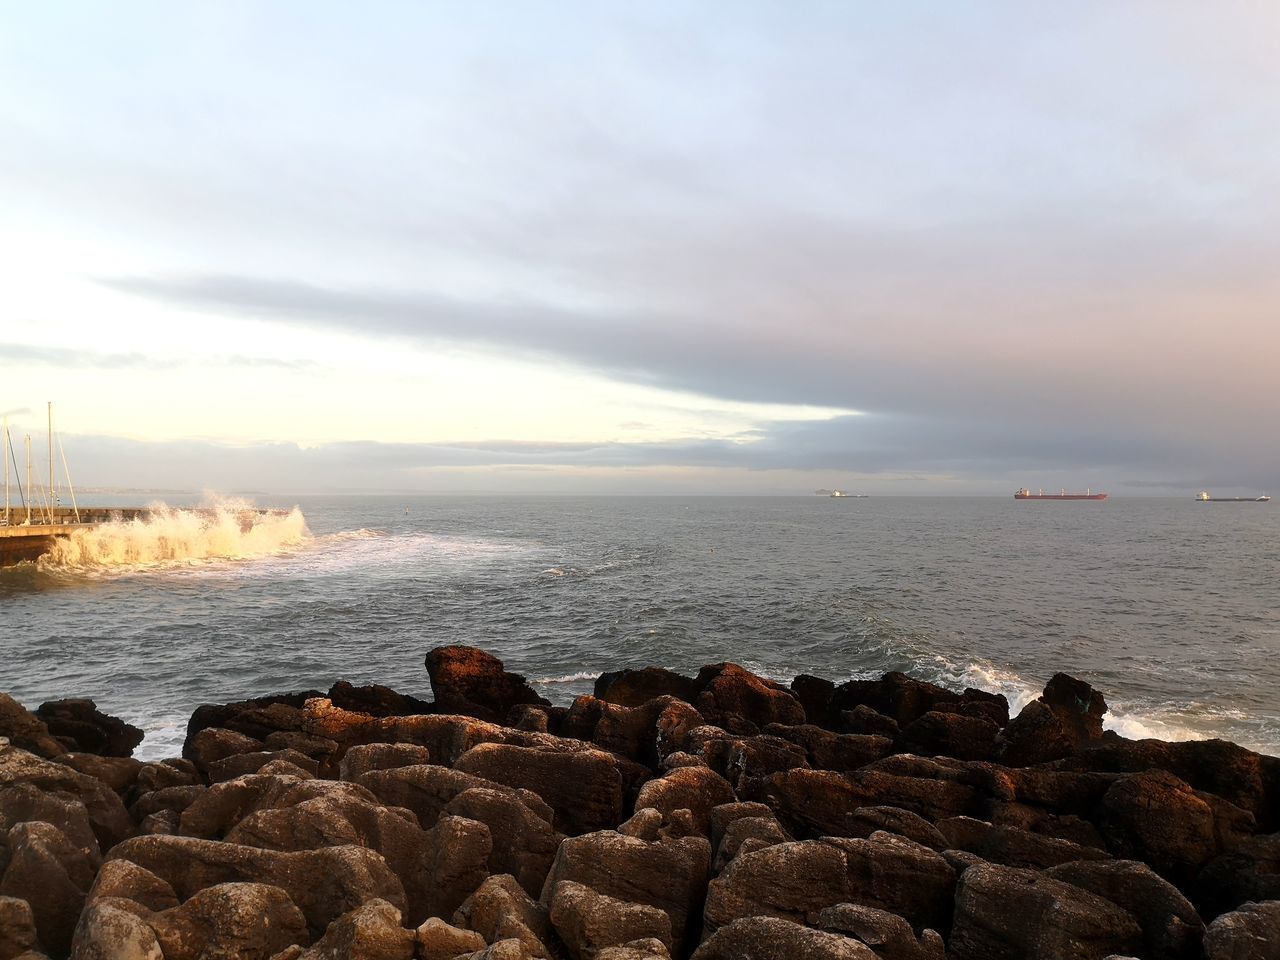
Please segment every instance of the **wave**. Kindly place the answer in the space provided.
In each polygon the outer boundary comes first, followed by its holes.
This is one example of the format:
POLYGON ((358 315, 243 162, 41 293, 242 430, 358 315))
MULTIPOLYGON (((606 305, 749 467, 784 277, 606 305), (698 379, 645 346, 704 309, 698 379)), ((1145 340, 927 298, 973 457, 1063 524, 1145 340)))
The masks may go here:
POLYGON ((548 685, 572 683, 590 680, 594 681, 600 674, 597 672, 588 672, 585 671, 556 677, 545 678, 532 680, 531 683, 538 685, 548 685))
POLYGON ((218 499, 196 508, 171 507, 163 503, 151 504, 145 517, 127 521, 117 521, 74 532, 70 537, 57 540, 49 552, 38 561, 40 570, 72 573, 122 571, 216 560, 239 560, 272 555, 312 539, 304 516, 296 506, 290 511, 259 512, 248 500, 218 499))

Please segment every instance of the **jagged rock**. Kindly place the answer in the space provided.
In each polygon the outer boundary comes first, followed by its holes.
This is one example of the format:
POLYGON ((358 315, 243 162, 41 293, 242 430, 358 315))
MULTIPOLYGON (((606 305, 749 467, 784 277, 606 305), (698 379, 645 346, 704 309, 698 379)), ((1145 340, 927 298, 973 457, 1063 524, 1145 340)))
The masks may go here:
POLYGON ((461 817, 445 815, 426 834, 426 848, 428 852, 424 865, 426 883, 425 913, 430 916, 449 917, 489 875, 489 860, 493 850, 493 842, 488 828, 485 824, 461 817))
POLYGON ((0 836, 7 834, 10 829, 20 823, 31 821, 41 821, 54 826, 95 864, 100 861, 100 847, 89 820, 88 811, 80 800, 68 794, 42 790, 29 783, 17 783, 0 788, 0 836))
POLYGON ((40 719, 7 694, 0 693, 0 737, 7 738, 11 746, 44 758, 52 758, 68 752, 66 746, 55 738, 40 719))
POLYGON ((807 723, 831 729, 838 724, 838 713, 830 708, 836 685, 832 681, 806 674, 801 674, 794 678, 790 685, 791 692, 801 704, 804 710, 807 723))
POLYGON ((575 699, 559 725, 559 735, 593 743, 605 750, 631 758, 651 768, 656 767, 664 756, 683 744, 688 732, 706 722, 692 706, 671 697, 659 697, 634 707, 621 706, 586 695, 575 699))
POLYGON ((908 723, 901 731, 898 745, 905 751, 926 756, 940 755, 961 760, 988 760, 993 757, 1000 728, 992 721, 983 717, 933 710, 908 723))
POLYGON ((180 814, 176 811, 168 809, 163 809, 145 817, 139 822, 138 835, 177 835, 180 831, 180 814))
POLYGON ((51 759, 55 762, 68 766, 79 772, 97 779, 103 782, 119 795, 123 796, 132 788, 143 765, 141 761, 132 758, 114 757, 102 757, 95 754, 70 752, 51 759))
POLYGON ((760 915, 780 916, 802 923, 816 923, 822 910, 840 903, 858 903, 899 914, 918 926, 946 927, 955 877, 953 869, 939 854, 907 839, 879 832, 868 839, 831 838, 780 844, 752 852, 741 852, 710 885, 704 913, 707 930, 714 930, 739 918, 760 915))
POLYGON ((455 796, 444 808, 444 813, 484 823, 488 828, 493 842, 488 861, 488 873, 512 875, 531 896, 539 895, 563 836, 554 830, 550 821, 530 804, 510 790, 486 788, 470 788, 455 796))
POLYGON ((413 932, 402 927, 400 911, 392 904, 382 899, 373 899, 337 918, 330 924, 321 938, 299 955, 298 960, 413 960, 416 938, 413 932))
POLYGON ((479 932, 491 945, 510 940, 520 945, 523 957, 549 957, 546 942, 552 938, 548 907, 529 898, 513 877, 506 874, 488 877, 454 913, 453 924, 479 932))
POLYGON ((205 778, 190 760, 171 758, 163 761, 143 764, 139 769, 134 786, 134 797, 145 793, 174 786, 205 785, 205 778))
POLYGON ((618 826, 617 831, 623 835, 651 842, 657 841, 660 837, 664 821, 663 815, 658 811, 651 808, 641 808, 636 811, 631 818, 618 826))
POLYGON ((1070 862, 1109 859, 1109 854, 1102 850, 1035 834, 1015 827, 998 826, 968 817, 955 817, 939 821, 936 828, 946 837, 949 848, 969 851, 990 862, 1007 866, 1043 869, 1070 862))
POLYGON ((1101 693, 1093 689, 1090 684, 1063 673, 1058 673, 1053 676, 1044 689, 1041 699, 1063 723, 1073 741, 1078 745, 1101 740, 1103 735, 1103 717, 1107 711, 1106 703, 1101 693))
POLYGON ((261 741, 273 732, 283 729, 300 729, 303 716, 300 710, 309 699, 325 697, 321 691, 310 690, 291 694, 281 694, 223 704, 205 704, 196 708, 188 722, 182 757, 192 759, 195 737, 203 730, 210 727, 218 727, 232 730, 261 741))
POLYGON ((1134 917, 1116 905, 1081 888, 1052 879, 1034 871, 982 863, 968 868, 960 877, 955 899, 955 918, 947 948, 953 960, 991 960, 995 958, 1025 958, 1029 960, 1100 960, 1112 954, 1131 954, 1141 942, 1142 931, 1134 917))
POLYGON ((207 727, 197 732, 189 741, 187 747, 187 757, 203 772, 208 773, 210 764, 238 754, 262 751, 264 745, 262 741, 239 732, 219 727, 207 727))
POLYGON ((842 903, 822 910, 816 923, 821 929, 851 936, 871 947, 880 960, 945 960, 945 947, 942 939, 936 931, 926 928, 918 939, 909 923, 897 915, 881 910, 857 904, 842 903))
POLYGON ((605 673, 596 678, 593 694, 597 699, 627 707, 638 707, 659 697, 669 696, 691 704, 700 688, 695 680, 659 667, 646 667, 605 673))
POLYGON ((355 686, 346 681, 340 680, 333 684, 328 693, 328 699, 337 707, 344 710, 362 713, 377 717, 421 715, 436 712, 436 704, 403 694, 381 685, 355 686))
POLYGON ((530 952, 528 947, 518 939, 505 939, 496 942, 484 950, 459 956, 453 960, 532 960, 545 955, 530 952))
POLYGON ((989 704, 996 708, 997 715, 1001 704, 1007 721, 1007 702, 1003 697, 973 690, 958 694, 933 684, 917 680, 899 672, 885 673, 879 680, 851 680, 835 688, 830 708, 838 713, 866 706, 893 720, 903 727, 927 713, 946 705, 960 706, 970 702, 984 704, 979 709, 986 714, 990 709, 989 704))
POLYGON ((269 851, 240 845, 181 836, 146 836, 124 841, 109 852, 109 860, 125 859, 147 869, 171 885, 181 900, 188 899, 201 889, 227 882, 265 883, 281 887, 304 914, 312 936, 321 934, 332 920, 370 899, 383 898, 402 910, 405 906, 405 895, 401 883, 378 853, 359 846, 342 846, 298 852, 269 851))
POLYGON ((540 796, 555 812, 555 825, 569 835, 616 825, 623 817, 623 781, 616 758, 602 751, 587 749, 571 752, 560 752, 505 744, 487 743, 475 746, 460 758, 454 766, 456 771, 471 774, 494 783, 530 790, 540 796))
POLYGON ((368 790, 386 805, 405 808, 414 812, 424 829, 433 826, 451 801, 466 790, 478 788, 505 790, 511 789, 462 771, 428 764, 369 771, 358 778, 358 785, 368 790))
POLYGON ((1201 872, 1195 884, 1196 899, 1208 916, 1229 911, 1249 901, 1262 901, 1280 900, 1280 833, 1249 838, 1212 860, 1201 872))
POLYGON ((429 763, 431 759, 429 748, 414 744, 375 743, 351 746, 345 753, 340 762, 339 773, 340 779, 348 781, 358 781, 362 775, 374 770, 394 769, 406 766, 429 763))
POLYGON ((426 665, 435 695, 437 712, 462 714, 501 724, 513 707, 523 704, 534 704, 550 706, 550 702, 539 696, 520 675, 507 672, 501 660, 478 649, 462 646, 445 646, 432 649, 426 656, 426 665))
POLYGON ((724 663, 703 667, 694 682, 700 690, 691 703, 701 714, 713 723, 723 724, 726 717, 739 717, 758 728, 771 723, 798 725, 805 723, 804 709, 796 698, 785 686, 758 676, 736 664, 724 663))
POLYGON ((672 937, 670 917, 662 910, 646 904, 624 902, 598 893, 586 886, 570 881, 562 881, 556 885, 551 901, 550 914, 551 923, 574 960, 593 960, 601 949, 641 939, 655 938, 669 949, 672 937))
POLYGON ((129 757, 144 738, 144 731, 117 718, 100 712, 92 699, 64 699, 42 703, 35 714, 46 726, 50 734, 58 739, 72 751, 115 757, 129 757))
POLYGON ((1209 926, 1204 935, 1204 953, 1206 960, 1280 960, 1280 900, 1260 903, 1247 903, 1235 911, 1218 917, 1209 926))
POLYGON ((26 900, 11 896, 0 895, 0 960, 11 960, 26 952, 40 949, 34 917, 30 905, 26 900))
POLYGON ((723 804, 712 809, 709 815, 710 837, 713 850, 718 849, 729 826, 738 819, 755 818, 774 818, 774 813, 767 804, 757 802, 743 801, 723 804))
POLYGON ((165 960, 155 933, 151 925, 133 911, 128 901, 108 899, 92 902, 80 917, 74 931, 71 960, 165 960))
POLYGON ((735 801, 733 789, 725 779, 706 767, 681 767, 642 785, 636 800, 636 808, 654 808, 667 815, 679 809, 687 809, 692 813, 697 830, 708 835, 710 828, 710 812, 712 808, 735 801))
POLYGON ((107 860, 98 872, 87 898, 88 902, 106 898, 115 898, 133 901, 151 911, 159 913, 177 906, 179 901, 171 885, 149 871, 127 860, 107 860))
POLYGON ((351 798, 373 804, 378 800, 370 791, 360 785, 336 781, 327 781, 286 774, 254 774, 215 784, 195 799, 181 814, 181 832, 186 836, 214 839, 223 838, 244 819, 256 811, 289 807, 317 797, 351 798))
POLYGON ((282 889, 276 886, 254 883, 226 883, 200 890, 184 903, 148 918, 166 960, 203 960, 213 955, 267 957, 307 938, 307 926, 303 915, 282 889))
POLYGON ((1002 730, 996 742, 995 758, 1001 763, 1016 767, 1045 763, 1071 756, 1076 748, 1076 743, 1062 719, 1042 700, 1033 700, 1002 730))
POLYGON ((717 847, 712 869, 713 874, 719 874, 738 853, 747 841, 756 841, 752 848, 757 849, 793 840, 771 814, 766 817, 752 817, 736 819, 727 826, 717 847))
POLYGON ((482 951, 487 945, 483 936, 477 932, 454 926, 438 918, 433 917, 427 920, 417 928, 416 935, 418 957, 422 960, 451 960, 460 954, 482 951))
POLYGON ((649 905, 665 911, 671 920, 673 954, 679 953, 696 927, 697 914, 706 889, 711 857, 710 844, 704 837, 687 837, 649 842, 612 831, 602 831, 568 839, 562 842, 542 892, 542 903, 549 904, 557 884, 564 881, 574 881, 618 900, 649 905))
POLYGON ((671 955, 665 944, 660 940, 653 938, 646 938, 616 946, 606 947, 596 954, 595 960, 671 960, 671 955))
POLYGON ((223 782, 243 775, 257 773, 269 764, 279 761, 284 761, 312 776, 319 774, 319 764, 309 756, 292 749, 271 751, 260 751, 235 754, 209 764, 207 773, 211 784, 223 782))
POLYGON ((843 710, 839 712, 838 730, 843 733, 884 737, 892 741, 896 739, 900 731, 900 724, 891 717, 887 717, 871 707, 860 703, 851 710, 843 710))
POLYGON ((702 757, 708 767, 726 778, 737 795, 745 797, 758 792, 762 783, 771 775, 780 771, 809 768, 805 748, 779 737, 766 735, 737 737, 715 727, 703 727, 691 731, 688 740, 690 749, 702 757))
POLYGON ((0 896, 20 897, 30 904, 40 942, 56 954, 65 954, 70 948, 71 936, 94 878, 98 862, 75 846, 53 825, 38 820, 13 825, 0 845, 0 896))
POLYGON ((868 806, 855 809, 848 820, 848 837, 869 837, 878 830, 902 836, 929 848, 940 852, 951 845, 937 827, 915 813, 892 806, 868 806))
POLYGON ((1083 888, 1106 899, 1131 913, 1141 926, 1147 955, 1152 960, 1195 960, 1199 957, 1204 924, 1194 907, 1174 886, 1161 878, 1146 865, 1135 861, 1113 860, 1104 862, 1077 861, 1054 867, 1046 871, 1045 876, 1083 888))
POLYGON ((1119 857, 1141 860, 1178 885, 1189 883, 1201 867, 1219 852, 1215 832, 1213 807, 1176 776, 1164 771, 1151 771, 1123 778, 1114 783, 1103 798, 1099 826, 1111 850, 1119 857))
POLYGON ((770 916, 753 916, 737 920, 718 930, 693 953, 692 960, 878 960, 875 953, 863 943, 840 935, 810 928, 788 920, 770 916))
POLYGON ((121 798, 101 780, 80 773, 68 766, 43 759, 31 753, 12 746, 0 738, 0 788, 22 784, 28 784, 42 791, 68 794, 78 799, 84 806, 101 849, 107 849, 131 833, 133 826, 121 798))
POLYGON ((130 816, 136 821, 141 821, 147 817, 163 810, 169 810, 180 814, 206 792, 207 788, 203 785, 186 785, 161 788, 140 795, 129 809, 130 816))
POLYGON ((766 735, 777 736, 803 748, 809 763, 813 768, 840 771, 854 770, 889 755, 893 748, 893 741, 887 737, 850 734, 838 734, 814 725, 787 726, 780 724, 769 724, 762 732, 766 735))

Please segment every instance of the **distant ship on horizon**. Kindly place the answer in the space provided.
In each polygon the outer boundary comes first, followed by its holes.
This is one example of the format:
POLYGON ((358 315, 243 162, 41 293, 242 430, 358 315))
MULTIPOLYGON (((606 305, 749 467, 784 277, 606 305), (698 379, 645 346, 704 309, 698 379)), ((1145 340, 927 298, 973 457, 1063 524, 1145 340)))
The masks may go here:
POLYGON ((1099 501, 1108 499, 1108 493, 1093 494, 1090 489, 1083 493, 1067 493, 1064 489, 1056 494, 1047 494, 1042 490, 1035 493, 1024 487, 1020 489, 1013 495, 1016 500, 1046 500, 1061 501, 1088 500, 1099 501))
POLYGON ((1213 497, 1206 491, 1202 491, 1196 496, 1195 500, 1199 502, 1270 502, 1271 497, 1265 494, 1257 497, 1213 497))
POLYGON ((830 491, 829 496, 833 498, 866 498, 870 495, 862 494, 852 494, 838 489, 830 491))

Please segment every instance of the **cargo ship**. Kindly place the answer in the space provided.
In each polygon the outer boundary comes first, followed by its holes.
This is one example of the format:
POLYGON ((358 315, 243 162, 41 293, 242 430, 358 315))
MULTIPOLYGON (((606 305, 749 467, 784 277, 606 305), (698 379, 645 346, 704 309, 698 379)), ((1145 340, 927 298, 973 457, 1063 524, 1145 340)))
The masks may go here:
POLYGON ((1265 494, 1258 497, 1212 497, 1207 491, 1201 491, 1195 499, 1199 502, 1269 502, 1272 498, 1265 494))
POLYGON ((1047 494, 1042 490, 1035 493, 1026 488, 1021 488, 1014 494, 1014 498, 1020 500, 1036 500, 1073 501, 1086 500, 1099 501, 1108 499, 1108 494, 1104 493, 1094 494, 1090 490, 1083 493, 1067 493, 1065 489, 1056 494, 1052 493, 1047 494))

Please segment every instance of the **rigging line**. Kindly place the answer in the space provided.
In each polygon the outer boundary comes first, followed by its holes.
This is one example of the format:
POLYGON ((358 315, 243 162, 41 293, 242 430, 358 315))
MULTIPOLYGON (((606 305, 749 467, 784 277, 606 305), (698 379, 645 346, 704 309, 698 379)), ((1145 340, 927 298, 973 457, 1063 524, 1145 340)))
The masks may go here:
POLYGON ((80 523, 80 517, 73 484, 70 475, 61 435, 60 433, 57 437, 57 444, 61 457, 64 470, 64 475, 70 496, 76 523, 80 523))
POLYGON ((16 481, 22 508, 26 508, 26 500, 21 479, 21 475, 18 469, 14 447, 11 438, 6 428, 6 435, 9 440, 8 444, 9 452, 14 468, 16 481))

